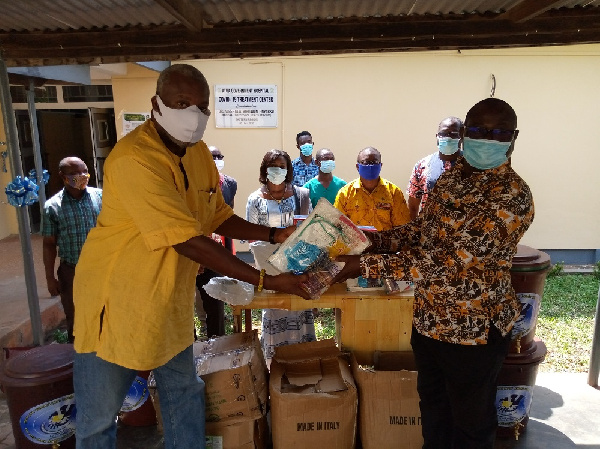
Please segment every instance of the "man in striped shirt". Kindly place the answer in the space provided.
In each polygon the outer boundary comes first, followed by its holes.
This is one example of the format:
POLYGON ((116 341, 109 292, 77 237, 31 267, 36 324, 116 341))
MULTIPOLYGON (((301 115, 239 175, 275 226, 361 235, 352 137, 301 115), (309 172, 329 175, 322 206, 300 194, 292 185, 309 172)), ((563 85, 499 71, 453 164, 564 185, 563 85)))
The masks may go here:
POLYGON ((63 181, 64 187, 44 204, 43 226, 42 230, 43 240, 43 259, 48 289, 52 296, 60 295, 67 322, 67 328, 69 342, 73 342, 73 324, 74 316, 73 293, 73 281, 77 262, 88 233, 96 224, 97 217, 100 211, 102 202, 102 190, 87 186, 90 177, 86 164, 80 159, 76 157, 67 157, 59 162, 59 175, 63 181), (57 252, 60 259, 60 263, 55 275, 55 263, 57 252))

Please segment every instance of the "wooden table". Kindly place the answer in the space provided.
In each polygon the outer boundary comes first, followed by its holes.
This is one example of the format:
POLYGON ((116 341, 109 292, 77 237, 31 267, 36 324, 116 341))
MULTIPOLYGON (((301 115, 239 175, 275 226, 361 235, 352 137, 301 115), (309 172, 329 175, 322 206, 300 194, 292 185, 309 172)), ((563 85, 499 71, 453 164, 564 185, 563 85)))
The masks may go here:
MULTIPOLYGON (((234 318, 234 332, 240 332, 242 328, 242 311, 248 309, 259 309, 268 308, 292 310, 303 310, 315 308, 332 308, 341 310, 341 320, 336 322, 337 341, 341 344, 341 349, 353 351, 360 365, 373 365, 373 351, 402 351, 411 350, 410 341, 412 323, 413 289, 390 295, 382 291, 353 292, 348 290, 345 284, 335 284, 317 300, 308 301, 294 295, 264 292, 257 293, 250 304, 242 306, 232 306, 234 318)), ((246 315, 246 330, 250 330, 252 324, 249 311, 246 315)))

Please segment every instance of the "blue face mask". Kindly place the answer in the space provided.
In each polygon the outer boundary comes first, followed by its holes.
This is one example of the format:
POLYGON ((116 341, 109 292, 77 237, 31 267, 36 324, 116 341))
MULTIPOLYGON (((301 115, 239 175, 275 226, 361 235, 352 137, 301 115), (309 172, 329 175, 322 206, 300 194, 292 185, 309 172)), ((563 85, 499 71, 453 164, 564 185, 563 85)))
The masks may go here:
POLYGON ((438 148, 439 152, 445 155, 450 155, 454 154, 458 151, 460 139, 455 139, 448 137, 438 137, 438 148))
POLYGON ((467 162, 473 167, 478 169, 485 170, 498 167, 508 160, 506 154, 513 141, 506 142, 500 142, 493 140, 473 139, 465 137, 463 144, 463 155, 467 162))
POLYGON ((380 174, 382 166, 380 162, 379 164, 369 165, 358 164, 358 170, 360 177, 366 180, 374 180, 378 178, 380 174))
POLYGON ((311 156, 312 154, 313 148, 313 144, 311 143, 307 143, 300 146, 300 150, 303 156, 311 156))
POLYGON ((320 171, 323 173, 331 173, 335 168, 335 161, 333 160, 322 160, 320 164, 320 171))

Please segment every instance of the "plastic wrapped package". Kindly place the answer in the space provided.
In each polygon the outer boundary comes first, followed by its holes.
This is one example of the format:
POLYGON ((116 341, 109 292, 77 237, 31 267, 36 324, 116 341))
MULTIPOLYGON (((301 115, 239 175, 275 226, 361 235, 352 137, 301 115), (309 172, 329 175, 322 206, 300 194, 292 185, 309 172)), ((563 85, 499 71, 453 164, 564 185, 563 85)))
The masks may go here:
POLYGON ((252 284, 228 277, 213 277, 207 284, 203 286, 204 290, 212 297, 225 302, 231 305, 245 305, 250 303, 254 296, 254 287, 252 284))
POLYGON ((322 197, 315 207, 313 211, 267 261, 281 272, 309 273, 309 279, 303 286, 313 299, 318 298, 331 284, 333 279, 341 270, 344 265, 333 260, 340 255, 360 254, 368 247, 369 241, 362 231, 343 214, 322 197))

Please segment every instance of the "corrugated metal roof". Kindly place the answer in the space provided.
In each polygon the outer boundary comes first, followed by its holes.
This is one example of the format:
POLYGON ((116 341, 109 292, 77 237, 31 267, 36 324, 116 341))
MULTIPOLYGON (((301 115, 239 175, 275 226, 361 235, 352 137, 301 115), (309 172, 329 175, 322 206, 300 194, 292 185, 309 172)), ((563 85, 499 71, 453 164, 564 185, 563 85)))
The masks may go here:
MULTIPOLYGON (((272 21, 283 22, 303 20, 321 20, 420 15, 501 13, 519 4, 523 0, 191 0, 190 5, 200 6, 205 14, 204 19, 208 24, 272 21)), ((11 1, 3 0, 0 18, 0 31, 46 31, 115 28, 178 24, 178 20, 156 0, 27 0, 11 1)), ((555 8, 562 7, 569 8, 600 5, 600 0, 590 0, 584 1, 567 0, 555 3, 555 8)))
POLYGON ((337 54, 355 52, 410 51, 450 49, 497 48, 600 42, 600 0, 349 0, 0 0, 0 50, 7 66, 24 66, 202 58, 245 57, 308 54, 337 54))
POLYGON ((0 30, 7 31, 40 31, 71 30, 144 26, 168 24, 178 24, 177 20, 154 0, 21 0, 12 2, 2 1, 2 14, 0 14, 0 30))

